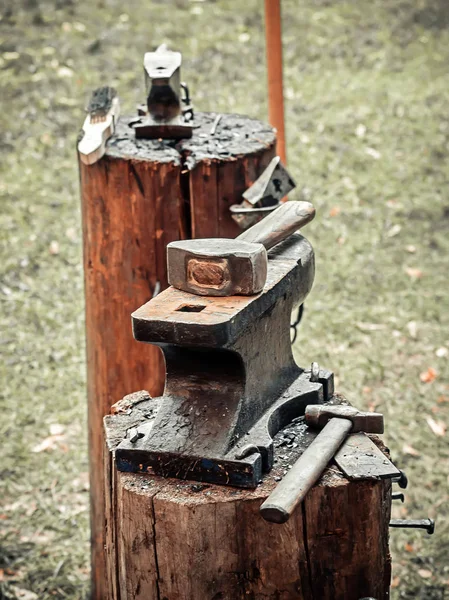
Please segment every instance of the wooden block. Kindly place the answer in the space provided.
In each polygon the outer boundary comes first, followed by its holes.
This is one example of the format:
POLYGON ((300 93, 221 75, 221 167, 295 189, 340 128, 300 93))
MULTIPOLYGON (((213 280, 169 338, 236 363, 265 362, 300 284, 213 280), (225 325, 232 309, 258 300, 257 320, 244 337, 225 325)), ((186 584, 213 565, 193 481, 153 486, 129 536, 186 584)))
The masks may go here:
POLYGON ((191 139, 180 141, 174 148, 171 141, 136 139, 134 131, 128 126, 132 118, 124 116, 120 119, 113 135, 106 144, 104 157, 90 166, 79 160, 83 226, 86 309, 86 339, 87 349, 89 444, 90 448, 93 600, 102 600, 109 597, 104 588, 106 580, 104 478, 100 475, 104 470, 102 418, 114 403, 128 393, 145 388, 155 395, 161 393, 165 376, 165 366, 162 354, 157 347, 136 343, 132 336, 130 314, 160 290, 167 286, 165 247, 170 241, 201 236, 235 235, 240 232, 227 209, 260 174, 275 154, 276 137, 273 129, 263 123, 239 115, 223 115, 214 137, 209 136, 216 114, 195 113, 196 128, 191 139), (217 171, 225 162, 236 175, 229 184, 230 195, 219 187, 217 171))

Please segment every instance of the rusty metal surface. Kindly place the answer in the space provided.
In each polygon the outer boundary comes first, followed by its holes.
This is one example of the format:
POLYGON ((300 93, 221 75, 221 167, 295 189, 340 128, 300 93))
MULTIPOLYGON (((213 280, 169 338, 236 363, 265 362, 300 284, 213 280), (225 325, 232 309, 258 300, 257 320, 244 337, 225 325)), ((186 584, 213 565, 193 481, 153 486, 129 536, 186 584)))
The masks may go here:
MULTIPOLYGON (((172 288, 167 289, 132 314, 133 331, 136 340, 149 343, 162 344, 167 343, 208 348, 231 347, 241 336, 251 323, 255 322, 281 298, 286 294, 290 308, 303 302, 312 287, 314 275, 314 257, 311 245, 304 237, 297 234, 270 250, 268 257, 267 281, 261 294, 253 296, 203 297, 172 288), (192 310, 181 310, 187 306, 197 307, 192 310)), ((277 346, 277 341, 273 339, 273 345, 277 346)))
POLYGON ((177 289, 199 295, 214 296, 254 295, 261 292, 266 281, 267 273, 267 251, 288 238, 299 229, 311 221, 315 215, 315 209, 310 202, 293 202, 279 206, 274 213, 238 236, 237 239, 217 238, 181 240, 169 243, 167 247, 168 282, 177 289))
POLYGON ((365 433, 361 432, 350 435, 335 455, 335 462, 346 476, 352 480, 390 478, 401 475, 399 471, 395 466, 365 433))
POLYGON ((244 192, 243 197, 248 207, 260 207, 271 206, 279 203, 290 191, 296 187, 295 183, 285 167, 282 163, 280 157, 276 156, 271 161, 260 177, 244 192))
POLYGON ((323 406, 311 406, 306 412, 306 422, 310 427, 322 428, 326 425, 328 421, 336 417, 350 420, 352 425, 351 431, 354 433, 362 431, 369 433, 383 433, 384 429, 384 424, 383 415, 379 413, 361 411, 352 406, 337 406, 333 407, 323 406))
POLYGON ((332 373, 321 369, 318 381, 310 382, 310 374, 297 366, 293 358, 290 342, 290 316, 294 304, 303 301, 311 287, 313 279, 313 251, 307 241, 297 234, 271 251, 269 255, 267 284, 260 295, 252 297, 200 297, 171 288, 160 294, 132 315, 136 340, 159 344, 165 355, 167 374, 165 391, 154 418, 129 432, 115 449, 118 469, 137 472, 153 472, 164 475, 254 488, 264 472, 271 468, 274 460, 273 436, 293 419, 304 414, 305 405, 326 401, 333 393, 332 373), (248 452, 250 446, 257 447, 258 452, 248 452))

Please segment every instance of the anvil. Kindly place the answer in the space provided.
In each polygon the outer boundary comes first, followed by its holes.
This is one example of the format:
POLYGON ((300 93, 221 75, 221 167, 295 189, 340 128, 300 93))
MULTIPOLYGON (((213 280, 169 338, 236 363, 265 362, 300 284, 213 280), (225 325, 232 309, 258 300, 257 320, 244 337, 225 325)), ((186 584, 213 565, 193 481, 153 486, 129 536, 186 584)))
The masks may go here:
POLYGON ((144 57, 144 67, 146 94, 146 106, 139 106, 138 111, 140 117, 129 124, 135 129, 136 137, 140 138, 165 139, 179 139, 192 137, 193 128, 193 109, 191 105, 188 88, 180 79, 180 69, 182 61, 181 53, 172 51, 163 44, 154 52, 147 52, 144 57))
POLYGON ((329 400, 333 393, 333 373, 322 369, 317 374, 299 367, 293 357, 290 339, 290 320, 293 307, 303 302, 311 289, 314 277, 314 254, 310 243, 301 235, 295 234, 269 251, 267 281, 262 292, 252 296, 236 296, 222 297, 199 296, 170 287, 134 312, 132 316, 133 333, 136 340, 161 346, 166 362, 166 380, 164 393, 155 405, 159 407, 154 419, 144 421, 118 445, 115 455, 118 470, 153 474, 253 488, 273 465, 273 436, 295 418, 304 414, 305 406, 329 400))

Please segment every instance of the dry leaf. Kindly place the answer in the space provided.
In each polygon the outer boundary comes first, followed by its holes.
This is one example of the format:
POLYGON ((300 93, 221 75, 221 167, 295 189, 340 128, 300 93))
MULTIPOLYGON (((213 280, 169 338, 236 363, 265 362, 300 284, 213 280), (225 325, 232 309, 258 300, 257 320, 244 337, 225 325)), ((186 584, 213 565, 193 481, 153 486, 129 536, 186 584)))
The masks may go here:
POLYGON ((415 339, 417 336, 417 323, 414 321, 409 321, 406 326, 410 336, 415 339))
POLYGON ((355 324, 360 331, 368 332, 381 330, 385 329, 386 325, 384 324, 370 323, 360 322, 356 322, 355 324))
POLYGON ((64 425, 55 423, 56 424, 50 424, 49 429, 50 434, 53 436, 59 435, 63 434, 65 430, 65 426, 64 425))
POLYGON ((405 269, 405 271, 408 276, 413 279, 418 279, 422 277, 423 275, 423 271, 418 268, 409 267, 405 269))
POLYGON ((418 569, 418 574, 423 578, 430 578, 432 577, 432 573, 430 570, 424 569, 418 569))
POLYGON ((366 148, 365 149, 365 153, 376 160, 380 159, 382 155, 381 154, 381 153, 373 148, 370 147, 366 148))
POLYGON ((405 551, 411 553, 415 552, 414 551, 414 549, 413 545, 407 542, 404 546, 405 551))
POLYGON ((396 576, 392 579, 391 583, 391 587, 393 588, 397 588, 399 586, 400 582, 400 578, 397 576, 396 576))
POLYGON ((61 434, 51 435, 43 440, 38 444, 32 448, 32 453, 40 453, 40 452, 52 449, 59 445, 59 442, 63 440, 65 436, 61 434))
POLYGON ((329 213, 330 217, 334 217, 340 214, 341 210, 342 209, 338 206, 332 207, 329 213))
POLYGON ((20 588, 14 587, 13 590, 15 594, 17 599, 24 600, 37 600, 39 599, 38 595, 33 592, 32 591, 20 588))
POLYGON ((448 356, 449 355, 449 351, 448 348, 444 347, 439 347, 435 352, 436 356, 439 358, 443 358, 448 356))
POLYGON ((414 448, 410 445, 406 444, 404 444, 402 450, 404 453, 409 455, 417 457, 420 456, 420 453, 414 448))
POLYGON ((75 228, 71 227, 72 228, 67 228, 65 233, 69 240, 73 242, 77 241, 77 232, 75 228))
POLYGON ((420 381, 424 383, 429 383, 433 382, 436 378, 437 377, 437 373, 434 368, 430 367, 426 371, 421 373, 420 376, 420 381))
POLYGON ((356 136, 360 138, 363 138, 366 132, 366 126, 362 124, 358 124, 355 131, 356 136))
POLYGON ((434 434, 439 436, 443 436, 446 434, 447 426, 444 422, 440 420, 438 421, 435 420, 431 417, 427 417, 426 421, 434 434))
POLYGON ((396 224, 389 229, 386 235, 390 238, 395 236, 399 234, 402 228, 401 229, 401 225, 397 224, 396 224))
POLYGON ((52 240, 49 246, 49 253, 53 255, 59 254, 59 244, 56 240, 52 240))
POLYGON ((447 396, 440 396, 437 400, 438 403, 440 404, 444 403, 449 402, 449 397, 447 396))

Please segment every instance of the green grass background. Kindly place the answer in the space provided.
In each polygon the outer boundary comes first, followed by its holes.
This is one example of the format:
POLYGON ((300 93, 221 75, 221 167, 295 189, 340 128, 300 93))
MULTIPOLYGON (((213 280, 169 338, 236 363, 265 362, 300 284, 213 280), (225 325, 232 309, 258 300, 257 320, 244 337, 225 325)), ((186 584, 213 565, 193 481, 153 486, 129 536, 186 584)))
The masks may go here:
MULTIPOLYGON (((449 586, 448 434, 444 430, 449 421, 447 258, 449 247, 449 4, 444 0, 283 0, 286 117, 289 167, 299 185, 291 197, 313 201, 319 214, 306 232, 316 251, 317 275, 294 350, 304 366, 314 360, 336 372, 338 387, 357 406, 379 410, 386 416, 386 440, 398 465, 406 470, 410 481, 405 505, 394 505, 395 517, 436 517, 438 527, 433 538, 420 531, 392 531, 394 598, 441 599, 449 586), (425 384, 419 376, 433 368, 437 378, 425 384)), ((90 91, 103 83, 117 86, 125 114, 143 99, 142 54, 163 41, 184 52, 183 78, 188 81, 197 109, 241 113, 267 120, 267 102, 262 1, 114 0, 68 1, 13 0, 0 5, 0 111, 1 311, 0 528, 0 599, 85 598, 88 585, 88 514, 85 381, 80 215, 75 142, 90 91), (57 436, 48 451, 32 452, 51 432, 57 436)))

